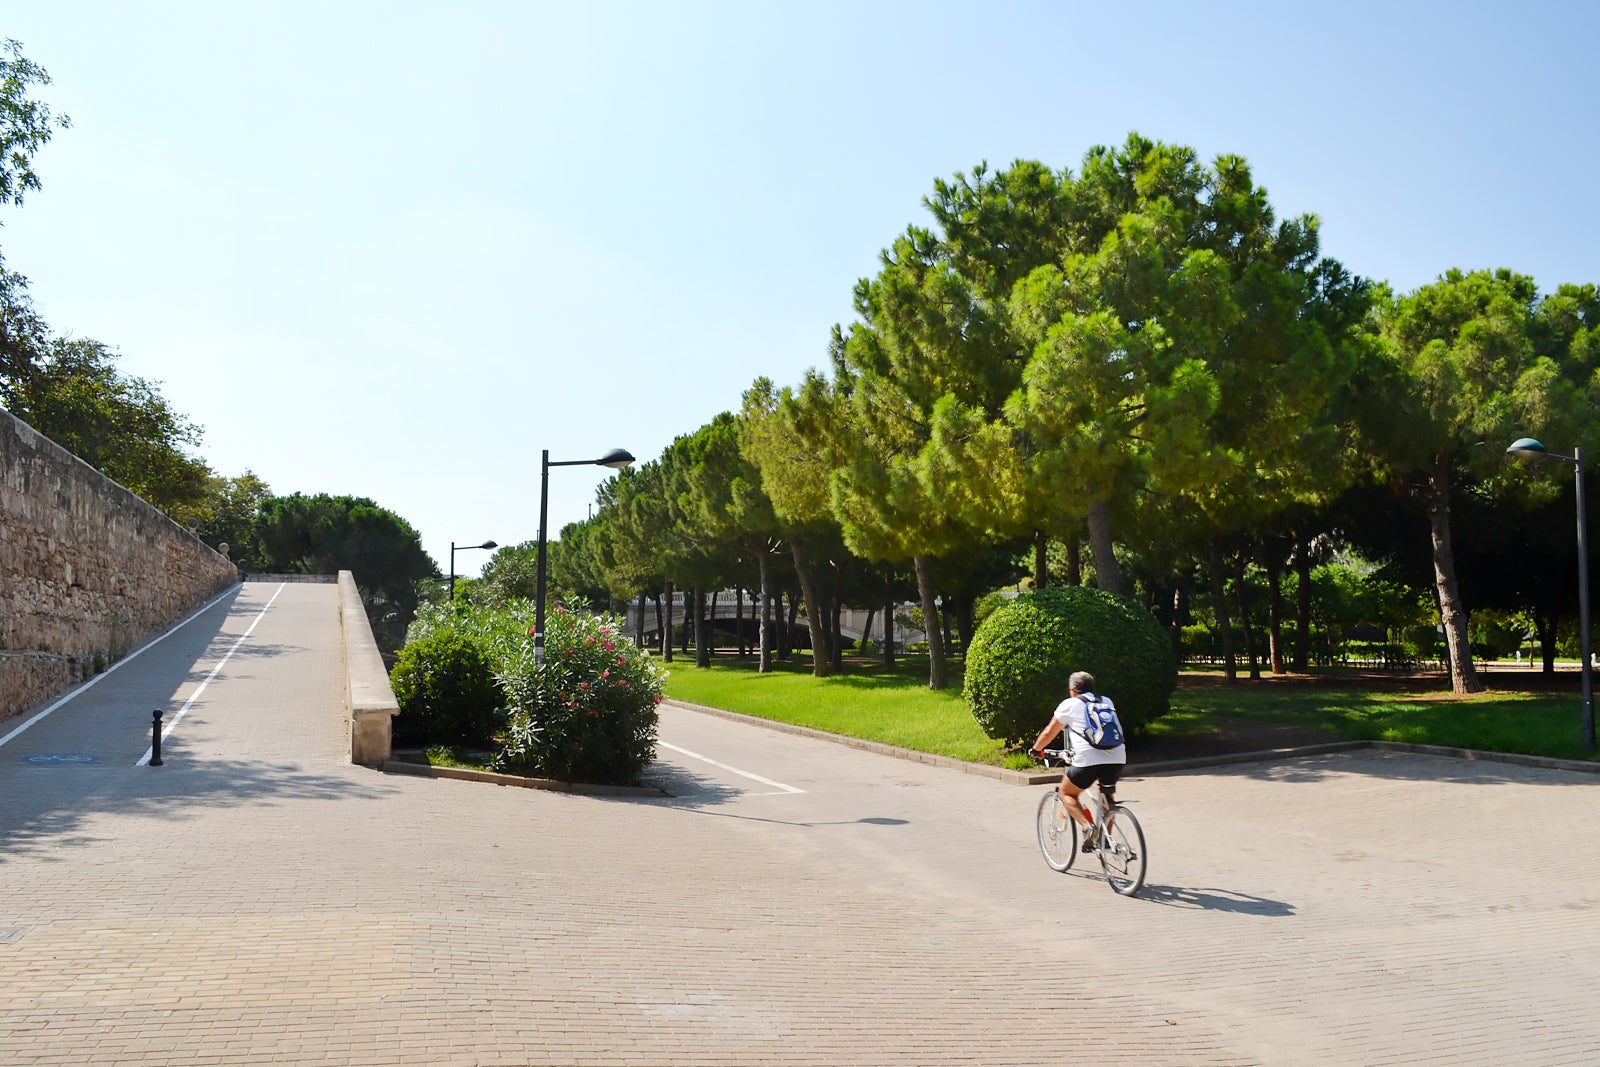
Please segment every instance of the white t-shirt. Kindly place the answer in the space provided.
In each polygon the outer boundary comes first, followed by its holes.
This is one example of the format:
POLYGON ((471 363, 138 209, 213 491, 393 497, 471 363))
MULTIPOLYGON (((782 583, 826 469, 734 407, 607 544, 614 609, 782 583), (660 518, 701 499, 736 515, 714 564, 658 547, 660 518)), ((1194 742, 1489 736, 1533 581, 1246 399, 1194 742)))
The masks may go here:
POLYGON ((1062 701, 1055 710, 1053 718, 1062 723, 1070 765, 1078 767, 1118 763, 1126 763, 1126 750, 1124 744, 1110 749, 1098 749, 1091 745, 1084 735, 1088 726, 1085 699, 1114 705, 1109 698, 1091 693, 1085 693, 1062 701))

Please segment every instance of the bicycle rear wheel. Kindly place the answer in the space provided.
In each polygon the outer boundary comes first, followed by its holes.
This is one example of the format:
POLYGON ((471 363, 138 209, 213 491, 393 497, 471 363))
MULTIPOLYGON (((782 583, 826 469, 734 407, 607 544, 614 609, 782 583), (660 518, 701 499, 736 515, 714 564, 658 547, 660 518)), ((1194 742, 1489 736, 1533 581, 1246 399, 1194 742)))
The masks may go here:
POLYGON ((1039 846, 1048 865, 1055 871, 1066 872, 1073 864, 1077 854, 1077 825, 1067 812, 1056 789, 1052 789, 1041 798, 1037 813, 1037 833, 1039 846))
POLYGON ((1135 816, 1126 808, 1119 805, 1113 809, 1114 816, 1109 833, 1105 835, 1097 851, 1103 870, 1112 888, 1121 895, 1130 896, 1137 894, 1144 884, 1147 865, 1147 854, 1142 830, 1135 816))

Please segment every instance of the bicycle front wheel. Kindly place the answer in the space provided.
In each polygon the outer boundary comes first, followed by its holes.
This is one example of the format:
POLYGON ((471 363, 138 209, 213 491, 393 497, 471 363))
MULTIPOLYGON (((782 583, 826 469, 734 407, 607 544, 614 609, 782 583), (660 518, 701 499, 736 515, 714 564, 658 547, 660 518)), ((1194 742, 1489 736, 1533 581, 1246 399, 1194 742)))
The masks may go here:
POLYGON ((1077 854, 1077 826, 1074 820, 1069 816, 1057 790, 1052 789, 1041 798, 1037 813, 1037 834, 1039 846, 1048 865, 1055 871, 1065 872, 1072 866, 1077 854))
POLYGON ((1097 850, 1103 870, 1112 888, 1121 895, 1132 896, 1138 893, 1146 880, 1147 854, 1142 830, 1135 816, 1125 807, 1119 806, 1114 809, 1109 831, 1097 850))

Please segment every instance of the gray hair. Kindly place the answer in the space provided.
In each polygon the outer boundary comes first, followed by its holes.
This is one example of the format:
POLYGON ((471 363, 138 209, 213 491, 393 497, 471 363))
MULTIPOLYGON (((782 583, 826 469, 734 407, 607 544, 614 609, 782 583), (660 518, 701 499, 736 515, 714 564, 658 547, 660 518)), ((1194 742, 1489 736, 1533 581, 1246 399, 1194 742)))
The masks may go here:
POLYGON ((1075 693, 1095 692, 1095 680, 1090 673, 1083 671, 1078 671, 1071 674, 1069 680, 1069 689, 1075 693))

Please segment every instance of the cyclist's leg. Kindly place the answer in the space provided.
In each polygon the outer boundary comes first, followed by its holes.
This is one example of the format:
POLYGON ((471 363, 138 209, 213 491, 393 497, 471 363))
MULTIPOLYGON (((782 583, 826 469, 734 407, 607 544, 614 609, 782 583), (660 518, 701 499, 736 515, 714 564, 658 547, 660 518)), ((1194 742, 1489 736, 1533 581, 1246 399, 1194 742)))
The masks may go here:
POLYGON ((1070 766, 1064 774, 1058 789, 1064 805, 1070 817, 1086 832, 1092 825, 1091 818, 1079 799, 1081 792, 1095 781, 1095 767, 1076 768, 1070 766))
POLYGON ((1116 790, 1124 765, 1120 764, 1101 764, 1096 767, 1097 775, 1096 780, 1101 800, 1101 810, 1109 818, 1116 805, 1116 790))

